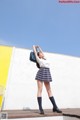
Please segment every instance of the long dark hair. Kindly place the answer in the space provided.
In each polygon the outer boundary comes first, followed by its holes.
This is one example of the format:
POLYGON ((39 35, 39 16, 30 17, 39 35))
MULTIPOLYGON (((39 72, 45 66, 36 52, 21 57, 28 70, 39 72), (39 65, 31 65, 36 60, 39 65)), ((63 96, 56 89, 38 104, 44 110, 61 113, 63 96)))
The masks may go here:
MULTIPOLYGON (((40 67, 40 66, 38 62, 36 60, 36 65, 39 69, 40 67)), ((37 52, 38 57, 39 56, 39 52, 37 52)))

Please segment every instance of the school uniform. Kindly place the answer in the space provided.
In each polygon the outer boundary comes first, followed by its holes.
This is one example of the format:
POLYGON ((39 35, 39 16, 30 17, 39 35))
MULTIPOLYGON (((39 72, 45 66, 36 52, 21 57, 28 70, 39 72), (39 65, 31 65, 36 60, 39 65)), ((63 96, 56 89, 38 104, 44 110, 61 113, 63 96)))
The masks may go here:
POLYGON ((37 73, 35 79, 38 80, 46 82, 51 82, 52 80, 51 74, 50 71, 50 67, 49 63, 47 59, 41 59, 37 56, 36 55, 36 59, 40 66, 40 68, 37 73))
MULTIPOLYGON (((38 54, 35 54, 37 62, 39 63, 40 68, 37 73, 35 79, 38 80, 45 82, 51 82, 52 80, 51 74, 50 71, 50 67, 49 63, 47 59, 41 59, 36 55, 38 54)), ((49 98, 53 106, 53 112, 54 112, 62 113, 61 109, 60 111, 56 104, 55 100, 53 96, 50 96, 49 98)), ((42 107, 42 97, 40 96, 38 97, 37 98, 38 104, 39 106, 40 114, 44 114, 44 111, 42 107)))

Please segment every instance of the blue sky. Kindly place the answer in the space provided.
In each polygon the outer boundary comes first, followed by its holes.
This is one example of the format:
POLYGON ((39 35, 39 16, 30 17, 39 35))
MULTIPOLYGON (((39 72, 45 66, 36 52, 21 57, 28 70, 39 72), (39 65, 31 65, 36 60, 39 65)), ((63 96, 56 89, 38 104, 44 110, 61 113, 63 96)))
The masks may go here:
POLYGON ((33 44, 37 45, 37 44, 41 46, 44 51, 56 53, 63 54, 80 57, 80 3, 78 4, 71 3, 69 4, 62 4, 57 1, 59 0, 0 0, 0 44, 7 45, 24 48, 28 48, 31 49, 33 44))

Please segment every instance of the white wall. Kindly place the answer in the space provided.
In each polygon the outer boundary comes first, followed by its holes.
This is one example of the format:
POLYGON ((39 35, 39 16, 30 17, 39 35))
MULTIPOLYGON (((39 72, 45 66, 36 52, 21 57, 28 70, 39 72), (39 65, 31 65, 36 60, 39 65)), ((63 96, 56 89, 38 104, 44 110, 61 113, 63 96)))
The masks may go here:
MULTIPOLYGON (((36 63, 30 62, 29 58, 30 50, 17 48, 13 48, 13 52, 12 57, 10 69, 8 79, 7 87, 5 96, 4 109, 22 109, 26 107, 33 109, 34 109, 38 108, 36 96, 37 92, 37 84, 35 78, 36 73, 38 69, 37 68, 35 64, 36 63)), ((68 56, 56 54, 49 53, 45 53, 46 57, 49 59, 51 66, 51 73, 53 78, 53 82, 51 82, 51 86, 52 88, 53 94, 55 97, 55 99, 60 109, 61 108, 80 108, 80 58, 68 56)), ((43 91, 43 108, 52 108, 52 106, 49 100, 44 86, 43 91)))

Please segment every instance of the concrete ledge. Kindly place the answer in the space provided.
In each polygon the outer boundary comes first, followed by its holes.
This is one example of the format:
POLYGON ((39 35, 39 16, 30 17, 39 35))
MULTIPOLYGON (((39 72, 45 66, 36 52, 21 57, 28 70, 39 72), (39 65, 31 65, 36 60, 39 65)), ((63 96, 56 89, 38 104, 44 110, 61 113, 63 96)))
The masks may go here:
POLYGON ((9 119, 18 118, 30 118, 43 117, 56 116, 62 116, 62 114, 60 112, 59 114, 55 112, 54 114, 52 111, 53 110, 45 110, 44 109, 45 113, 44 115, 39 114, 39 111, 37 110, 3 110, 5 111, 1 111, 5 113, 6 111, 8 113, 8 117, 9 119))
POLYGON ((80 118, 80 108, 71 109, 69 108, 67 109, 63 109, 63 116, 74 117, 76 118, 80 118))
POLYGON ((62 109, 63 113, 58 113, 54 112, 53 113, 51 109, 46 109, 44 110, 45 114, 44 115, 40 115, 38 110, 32 110, 34 109, 30 110, 32 109, 20 110, 4 110, 0 112, 3 113, 7 113, 8 120, 9 119, 23 118, 34 118, 47 117, 57 117, 66 116, 71 117, 80 118, 80 109, 78 108, 74 109, 62 109))

